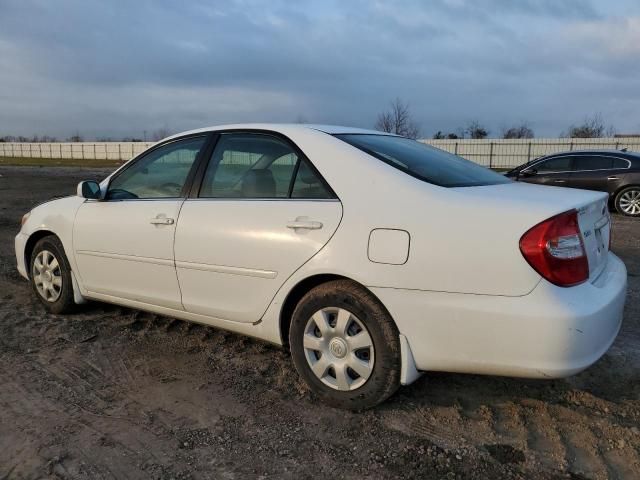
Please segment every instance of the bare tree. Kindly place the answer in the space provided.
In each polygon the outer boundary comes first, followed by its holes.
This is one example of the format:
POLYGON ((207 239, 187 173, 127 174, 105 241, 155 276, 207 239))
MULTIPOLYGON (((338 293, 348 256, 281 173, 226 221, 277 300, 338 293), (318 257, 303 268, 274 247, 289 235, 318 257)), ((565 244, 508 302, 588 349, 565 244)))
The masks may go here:
POLYGON ((483 139, 487 137, 490 131, 487 129, 476 120, 471 120, 464 129, 463 133, 472 139, 483 139))
POLYGON ((418 124, 413 119, 410 112, 410 108, 408 103, 404 103, 400 98, 396 98, 391 104, 390 110, 379 113, 375 126, 376 130, 397 134, 409 138, 416 139, 420 132, 418 124))
POLYGON ((601 113, 596 113, 591 116, 585 117, 583 123, 578 125, 571 125, 566 133, 564 131, 561 135, 562 137, 579 138, 598 138, 614 136, 616 132, 613 125, 606 126, 601 113))
POLYGON ((523 139, 534 138, 534 132, 527 122, 521 122, 520 124, 508 128, 504 128, 502 134, 502 138, 507 139, 523 139))
POLYGON ((167 126, 154 130, 151 134, 151 141, 155 142, 163 139, 171 135, 171 132, 167 126))
POLYGON ((83 142, 84 140, 82 136, 80 135, 79 131, 77 131, 66 140, 69 142, 83 142))
POLYGON ((439 131, 434 134, 432 138, 435 139, 458 139, 459 135, 455 133, 451 132, 446 134, 441 131, 439 131))

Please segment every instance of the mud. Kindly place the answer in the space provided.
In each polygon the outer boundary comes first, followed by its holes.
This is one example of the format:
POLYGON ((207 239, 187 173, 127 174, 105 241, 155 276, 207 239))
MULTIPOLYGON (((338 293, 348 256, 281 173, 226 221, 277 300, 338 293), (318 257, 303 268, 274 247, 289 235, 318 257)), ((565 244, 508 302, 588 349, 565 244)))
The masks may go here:
POLYGON ((640 478, 640 221, 614 216, 613 250, 625 260, 629 271, 629 294, 623 327, 612 349, 588 371, 565 380, 540 381, 452 374, 427 374, 374 410, 357 415, 326 407, 313 398, 296 376, 287 353, 267 344, 211 328, 96 302, 69 316, 46 315, 15 268, 13 241, 22 214, 42 200, 73 192, 78 180, 105 176, 106 170, 0 167, 0 479, 9 478, 349 478, 640 478))

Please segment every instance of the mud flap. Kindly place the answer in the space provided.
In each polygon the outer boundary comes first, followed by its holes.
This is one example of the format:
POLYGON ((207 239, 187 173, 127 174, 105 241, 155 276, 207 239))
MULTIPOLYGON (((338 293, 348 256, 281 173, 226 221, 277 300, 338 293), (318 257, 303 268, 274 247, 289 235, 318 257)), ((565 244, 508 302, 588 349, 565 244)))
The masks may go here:
POLYGON ((74 300, 75 304, 83 304, 87 303, 87 301, 82 295, 75 276, 73 271, 71 271, 71 277, 72 281, 73 291, 74 300))
POLYGON ((401 358, 401 374, 400 383, 403 385, 409 385, 419 378, 423 374, 416 369, 416 368, 413 356, 407 339, 404 335, 400 334, 401 358))

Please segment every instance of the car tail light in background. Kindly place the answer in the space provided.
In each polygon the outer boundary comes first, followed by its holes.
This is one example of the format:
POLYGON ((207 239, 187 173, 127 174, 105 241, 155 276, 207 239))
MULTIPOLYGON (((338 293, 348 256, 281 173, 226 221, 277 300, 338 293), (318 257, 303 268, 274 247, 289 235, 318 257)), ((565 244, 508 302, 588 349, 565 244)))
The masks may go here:
POLYGON ((538 224, 526 232, 520 239, 520 249, 527 262, 541 275, 553 284, 564 287, 568 287, 582 283, 588 279, 589 275, 588 261, 578 224, 577 211, 571 210, 548 219, 538 224))

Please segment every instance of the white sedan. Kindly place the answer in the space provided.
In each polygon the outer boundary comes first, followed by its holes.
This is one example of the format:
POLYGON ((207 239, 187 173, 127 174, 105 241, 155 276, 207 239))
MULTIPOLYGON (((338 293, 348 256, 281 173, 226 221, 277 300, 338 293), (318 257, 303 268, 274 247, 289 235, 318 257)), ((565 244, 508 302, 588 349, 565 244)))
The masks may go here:
POLYGON ((25 215, 15 242, 18 268, 48 311, 62 314, 88 299, 109 302, 238 332, 289 347, 297 371, 316 395, 330 404, 353 409, 368 408, 386 399, 402 384, 412 383, 425 370, 547 378, 571 375, 588 367, 607 351, 620 329, 626 292, 626 268, 610 250, 610 221, 605 193, 515 183, 483 167, 415 141, 378 132, 333 126, 247 124, 206 128, 169 137, 129 162, 101 182, 81 181, 76 195, 44 203, 25 215))

